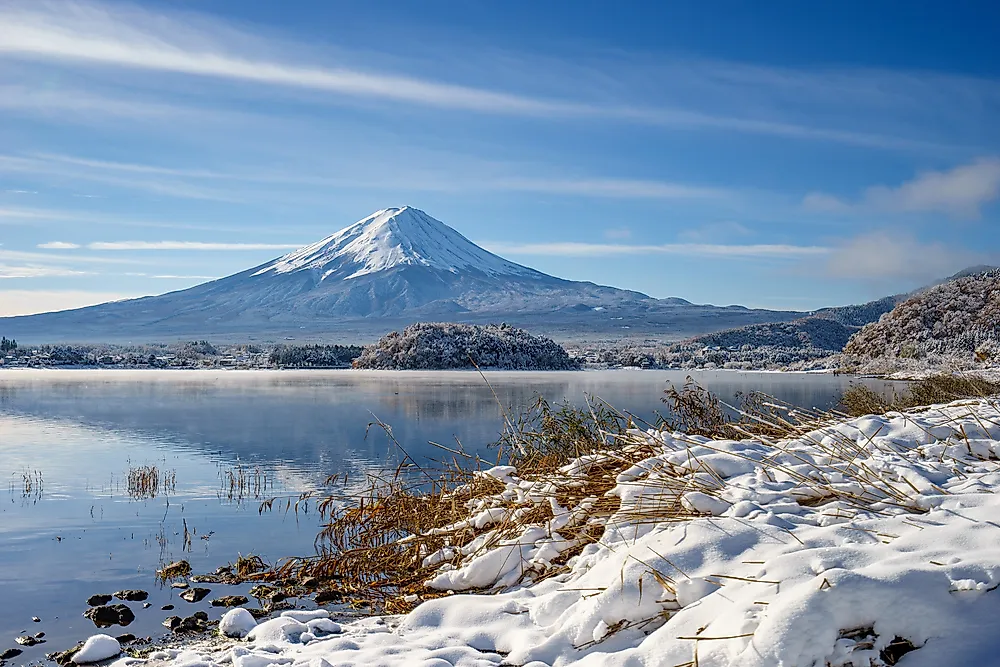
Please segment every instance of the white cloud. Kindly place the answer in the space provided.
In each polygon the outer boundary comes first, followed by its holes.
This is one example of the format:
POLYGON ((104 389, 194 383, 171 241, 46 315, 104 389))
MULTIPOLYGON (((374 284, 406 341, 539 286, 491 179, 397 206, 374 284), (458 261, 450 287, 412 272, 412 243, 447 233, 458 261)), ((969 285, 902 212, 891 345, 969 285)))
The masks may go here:
POLYGON ((848 239, 833 249, 827 258, 825 269, 827 274, 838 279, 857 279, 875 281, 905 280, 927 282, 945 277, 969 266, 989 262, 989 258, 982 254, 936 242, 923 242, 906 233, 878 231, 848 239))
POLYGON ((86 272, 61 267, 57 267, 34 265, 23 265, 23 266, 0 264, 0 279, 35 278, 58 277, 64 277, 86 275, 86 272))
POLYGON ((130 250, 181 250, 204 251, 238 251, 261 250, 285 250, 301 248, 304 244, 235 243, 213 242, 169 241, 116 241, 114 242, 93 242, 86 245, 87 249, 96 250, 125 251, 130 250))
POLYGON ((722 197, 732 193, 723 189, 659 181, 638 179, 592 178, 555 179, 541 177, 537 178, 500 179, 483 184, 485 188, 491 189, 598 197, 640 199, 645 198, 660 199, 704 198, 722 197))
MULTIPOLYGON (((915 87, 904 74, 892 77, 883 73, 834 73, 754 68, 733 63, 677 60, 651 67, 615 61, 618 71, 564 63, 543 63, 554 70, 536 74, 536 79, 564 83, 552 87, 576 96, 566 81, 602 84, 606 88, 591 95, 594 100, 623 99, 623 87, 641 98, 650 98, 648 81, 656 81, 655 88, 672 93, 658 100, 623 104, 522 94, 339 65, 321 66, 301 64, 283 54, 308 51, 308 46, 283 43, 231 27, 221 21, 191 12, 168 14, 116 3, 33 0, 0 4, 0 51, 18 58, 171 73, 263 85, 306 89, 334 94, 340 98, 374 99, 465 111, 547 117, 595 118, 673 127, 715 129, 903 150, 952 149, 938 144, 849 128, 821 128, 779 118, 806 99, 823 107, 855 108, 859 100, 881 112, 892 95, 869 99, 878 82, 889 77, 896 99, 904 99, 915 87), (727 113, 735 99, 739 108, 766 109, 768 117, 736 117, 727 113), (710 110, 695 110, 672 107, 676 98, 705 104, 710 110), (757 97, 772 95, 777 104, 761 105, 757 97), (645 76, 637 82, 633 70, 645 76), (838 95, 829 95, 835 82, 838 95)), ((976 109, 977 91, 990 85, 943 80, 941 87, 970 93, 969 109, 976 109)), ((84 100, 75 104, 88 108, 106 106, 112 115, 130 111, 128 102, 84 100)), ((41 100, 51 107, 63 101, 41 100)), ((537 71, 540 58, 534 58, 531 66, 537 71)), ((515 59, 507 55, 503 64, 508 65, 515 59)), ((150 113, 161 112, 153 104, 150 113)))
POLYGON ((716 242, 734 237, 745 237, 752 233, 750 229, 740 223, 733 221, 725 221, 723 222, 711 223, 683 230, 678 235, 681 240, 693 243, 716 242))
POLYGON ((605 238, 616 240, 626 240, 632 237, 632 231, 627 228, 611 228, 604 231, 605 238))
POLYGON ((81 247, 79 244, 59 241, 54 241, 38 244, 37 247, 41 249, 77 249, 81 247))
POLYGON ((670 255, 738 258, 792 258, 810 256, 822 256, 829 252, 829 248, 818 246, 802 246, 778 244, 730 245, 694 243, 651 245, 613 244, 568 242, 519 244, 507 243, 487 243, 482 245, 493 252, 501 254, 588 257, 600 256, 666 254, 670 255))
POLYGON ((896 187, 876 186, 867 189, 860 201, 854 203, 825 193, 809 193, 802 202, 804 206, 812 210, 829 212, 868 211, 940 213, 960 218, 977 219, 981 216, 981 208, 1000 197, 1000 157, 980 158, 969 164, 957 166, 947 171, 924 171, 911 180, 896 187))
POLYGON ((165 274, 163 275, 152 275, 151 278, 158 279, 181 280, 204 280, 206 281, 217 280, 220 276, 189 275, 175 275, 165 274))
POLYGON ((144 295, 113 292, 91 292, 75 290, 0 290, 0 317, 6 317, 32 314, 77 308, 128 298, 133 298, 144 295))

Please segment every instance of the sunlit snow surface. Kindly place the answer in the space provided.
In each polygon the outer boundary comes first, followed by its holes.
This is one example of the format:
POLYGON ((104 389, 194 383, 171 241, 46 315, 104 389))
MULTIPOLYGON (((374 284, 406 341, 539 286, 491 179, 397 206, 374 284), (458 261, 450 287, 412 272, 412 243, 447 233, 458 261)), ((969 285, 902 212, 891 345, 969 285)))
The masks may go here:
POLYGON ((350 279, 404 265, 422 266, 456 272, 465 269, 474 269, 493 276, 506 275, 544 277, 536 271, 506 260, 479 247, 451 228, 417 209, 405 206, 380 210, 324 239, 288 254, 265 266, 252 275, 258 276, 269 272, 279 274, 305 270, 323 270, 323 279, 350 279))
MULTIPOLYGON (((994 401, 966 401, 917 412, 846 420, 786 441, 711 441, 678 433, 634 432, 654 449, 646 459, 620 474, 612 494, 622 499, 621 510, 607 522, 603 537, 570 561, 568 572, 533 585, 516 585, 489 595, 456 594, 424 602, 409 615, 345 623, 337 634, 317 634, 304 622, 284 619, 259 628, 249 641, 222 647, 159 652, 150 661, 184 665, 368 665, 442 667, 446 665, 598 666, 682 665, 760 667, 867 667, 887 664, 879 653, 898 637, 917 647, 899 660, 901 666, 997 665, 1000 569, 1000 406, 994 401), (705 515, 689 520, 658 524, 641 520, 643 504, 654 504, 662 490, 655 481, 668 473, 718 484, 713 503, 695 495, 685 499, 705 515), (845 454, 831 457, 831 447, 845 454)), ((455 590, 512 579, 511 573, 531 570, 534 559, 551 558, 565 540, 558 531, 579 508, 563 508, 540 531, 535 527, 493 550, 441 566, 434 585, 455 590)), ((505 485, 503 494, 529 496, 545 483, 522 480, 512 467, 487 472, 505 485)), ((583 474, 593 455, 563 468, 567 477, 583 474)), ((470 506, 487 523, 492 515, 470 506)), ((132 665, 143 661, 124 659, 115 664, 132 665)))

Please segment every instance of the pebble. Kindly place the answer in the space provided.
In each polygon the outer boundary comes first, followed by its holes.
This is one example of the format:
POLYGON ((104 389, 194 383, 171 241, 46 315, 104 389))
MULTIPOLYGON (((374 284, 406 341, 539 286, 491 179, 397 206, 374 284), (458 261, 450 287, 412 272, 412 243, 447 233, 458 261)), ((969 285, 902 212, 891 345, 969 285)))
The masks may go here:
POLYGON ((33 616, 32 619, 33 622, 37 623, 41 622, 41 619, 39 617, 35 616, 33 616))

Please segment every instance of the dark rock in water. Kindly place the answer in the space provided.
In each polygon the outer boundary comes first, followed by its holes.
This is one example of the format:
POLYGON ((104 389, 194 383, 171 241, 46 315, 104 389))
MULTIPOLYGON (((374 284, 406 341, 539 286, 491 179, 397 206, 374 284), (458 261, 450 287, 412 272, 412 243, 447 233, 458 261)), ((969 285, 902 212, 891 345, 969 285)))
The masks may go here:
POLYGON ((326 604, 332 602, 339 602, 343 600, 343 595, 340 591, 334 590, 324 590, 316 593, 315 598, 314 597, 316 604, 326 604))
POLYGON ((32 619, 33 622, 37 623, 41 622, 41 619, 39 617, 35 616, 33 616, 32 619))
POLYGON ((249 594, 255 598, 260 599, 269 598, 276 592, 275 588, 266 584, 256 584, 249 589, 249 594))
POLYGON ((179 616, 170 616, 163 621, 162 625, 172 630, 176 628, 181 624, 182 620, 179 616))
POLYGON ((123 604, 114 604, 116 605, 104 606, 105 605, 91 607, 83 615, 93 621, 96 626, 100 628, 109 627, 113 625, 127 626, 135 620, 134 614, 129 607, 123 604))
POLYGON ((237 607, 248 603, 249 601, 246 596, 238 595, 230 595, 211 600, 211 606, 222 607, 237 607))
POLYGON ((161 610, 172 610, 174 609, 174 605, 170 604, 166 604, 161 607, 161 610))
POLYGON ((127 626, 135 620, 135 616, 129 607, 123 604, 117 604, 109 606, 118 612, 119 619, 118 624, 122 626, 127 626))
POLYGON ((260 619, 266 617, 270 614, 270 611, 264 609, 256 608, 247 608, 247 611, 256 619, 260 619))
POLYGON ((73 647, 65 651, 52 653, 46 655, 47 659, 55 661, 58 665, 63 666, 72 664, 72 658, 84 647, 84 642, 80 642, 73 647))
POLYGON ((23 646, 30 647, 40 643, 44 643, 44 639, 39 639, 29 635, 23 635, 15 638, 16 643, 23 646))
POLYGON ((187 560, 182 560, 170 564, 157 571, 157 575, 163 580, 186 576, 191 573, 191 567, 187 560))
POLYGON ((100 594, 96 594, 87 599, 87 604, 92 607, 105 605, 112 600, 113 596, 111 595, 100 594))
POLYGON ((210 589, 197 587, 187 589, 179 596, 187 602, 195 603, 204 599, 211 591, 210 589))
POLYGON ((207 631, 207 626, 208 615, 204 612, 196 612, 196 614, 180 620, 172 629, 174 633, 194 633, 207 631))
POLYGON ((130 643, 136 641, 136 636, 130 633, 123 633, 125 634, 117 635, 116 640, 122 645, 130 643))
POLYGON ((114 597, 126 601, 145 601, 148 597, 147 591, 130 589, 131 590, 121 590, 114 593, 114 597))
POLYGON ((21 649, 11 648, 0 652, 0 660, 6 660, 14 658, 22 654, 23 651, 21 649))
POLYGON ((187 589, 189 586, 189 584, 185 582, 173 582, 175 583, 171 583, 171 588, 180 589, 187 589))
POLYGON ((218 584, 223 583, 223 579, 221 576, 213 574, 204 574, 202 575, 197 575, 190 577, 190 580, 195 583, 201 583, 218 584))
POLYGON ((34 634, 34 638, 39 639, 45 637, 45 632, 39 632, 34 634))
POLYGON ((143 606, 144 609, 149 608, 152 606, 151 603, 147 602, 144 602, 142 606, 143 606))

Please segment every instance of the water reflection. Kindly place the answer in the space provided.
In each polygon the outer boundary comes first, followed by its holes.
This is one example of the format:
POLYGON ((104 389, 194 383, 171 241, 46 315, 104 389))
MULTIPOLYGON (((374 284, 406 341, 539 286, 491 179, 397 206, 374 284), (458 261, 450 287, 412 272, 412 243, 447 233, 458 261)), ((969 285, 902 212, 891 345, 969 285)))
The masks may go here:
MULTIPOLYGON (((122 372, 63 371, 59 372, 0 372, 0 473, 11 482, 8 491, 0 489, 0 587, 11 604, 0 605, 0 646, 6 643, 36 615, 42 617, 52 651, 57 641, 71 644, 94 629, 81 615, 90 594, 128 588, 149 589, 153 611, 136 610, 135 635, 159 632, 162 604, 178 604, 187 615, 199 607, 216 616, 219 610, 178 601, 173 590, 156 586, 155 570, 165 562, 186 557, 197 571, 209 571, 241 554, 255 553, 269 559, 310 552, 319 522, 314 513, 259 513, 252 499, 255 473, 266 477, 266 492, 295 494, 315 487, 336 472, 357 480, 397 462, 397 452, 380 429, 365 433, 374 416, 392 427, 393 436, 419 461, 442 454, 430 441, 451 445, 458 438, 467 451, 483 453, 500 431, 504 410, 516 414, 542 395, 555 403, 564 399, 580 405, 589 393, 647 420, 655 419, 666 382, 683 383, 684 373, 656 372, 488 373, 488 382, 475 373, 267 372, 158 371, 122 372), (170 476, 169 494, 129 494, 129 471, 146 466, 170 476), (250 493, 227 496, 225 478, 242 470, 250 493)), ((762 390, 792 404, 823 409, 831 407, 850 380, 845 377, 766 374, 700 373, 695 378, 728 400, 738 391, 762 390)), ((41 658, 41 646, 26 650, 24 659, 41 658)), ((886 383, 868 382, 880 390, 886 383)))

